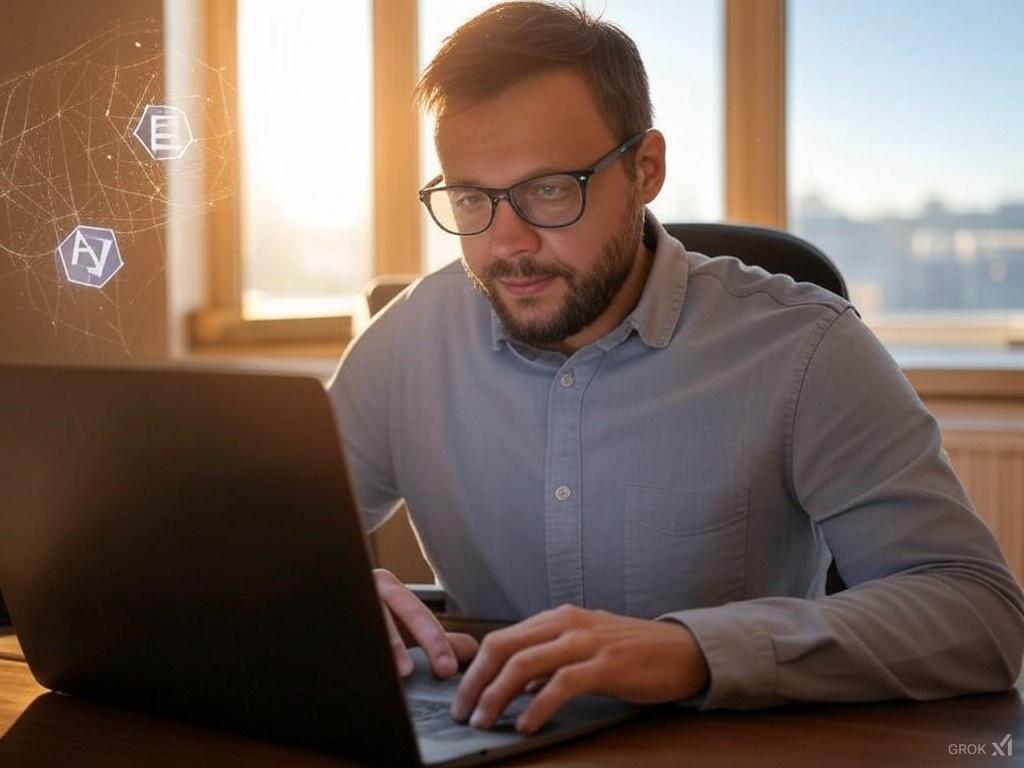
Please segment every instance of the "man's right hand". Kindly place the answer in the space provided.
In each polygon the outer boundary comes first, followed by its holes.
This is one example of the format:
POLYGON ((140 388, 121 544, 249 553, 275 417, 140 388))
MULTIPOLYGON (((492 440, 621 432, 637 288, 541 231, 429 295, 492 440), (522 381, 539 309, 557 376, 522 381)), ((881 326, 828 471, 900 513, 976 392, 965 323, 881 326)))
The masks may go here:
POLYGON ((385 614, 390 640, 398 670, 402 677, 407 677, 413 671, 414 665, 408 650, 409 646, 420 646, 427 656, 433 673, 440 678, 450 677, 475 656, 480 644, 469 634, 447 632, 436 617, 394 574, 384 569, 374 569, 373 573, 377 589, 385 608, 385 614))

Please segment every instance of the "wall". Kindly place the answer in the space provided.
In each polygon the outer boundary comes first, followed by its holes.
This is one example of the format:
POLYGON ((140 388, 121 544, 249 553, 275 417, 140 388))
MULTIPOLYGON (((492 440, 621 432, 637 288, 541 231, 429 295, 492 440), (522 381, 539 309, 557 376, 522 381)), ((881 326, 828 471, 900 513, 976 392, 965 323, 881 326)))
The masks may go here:
POLYGON ((971 497, 980 517, 987 523, 999 541, 1008 561, 1018 580, 1024 582, 1024 390, 1017 397, 987 398, 938 398, 925 400, 938 417, 943 430, 943 443, 953 466, 971 497))

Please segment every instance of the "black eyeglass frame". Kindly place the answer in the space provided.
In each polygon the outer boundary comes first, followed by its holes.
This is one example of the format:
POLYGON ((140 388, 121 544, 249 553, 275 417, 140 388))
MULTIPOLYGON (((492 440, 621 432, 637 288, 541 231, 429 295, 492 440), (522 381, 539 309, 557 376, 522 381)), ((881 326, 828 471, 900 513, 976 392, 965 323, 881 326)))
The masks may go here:
POLYGON ((434 222, 444 231, 460 237, 474 236, 483 233, 492 226, 498 202, 505 199, 520 218, 531 226, 546 229, 558 229, 568 227, 580 220, 586 208, 587 185, 590 177, 610 166, 640 141, 649 132, 645 130, 633 135, 597 160, 589 169, 550 172, 523 180, 508 188, 490 188, 468 185, 435 186, 444 179, 441 173, 418 191, 418 198, 425 206, 434 222), (514 195, 514 189, 551 176, 570 176, 578 183, 580 191, 580 205, 578 213, 569 221, 557 224, 544 224, 533 221, 520 207, 514 195), (461 232, 453 230, 441 223, 434 211, 430 199, 437 192, 448 192, 452 190, 471 190, 484 194, 490 201, 490 214, 485 225, 480 229, 470 232, 461 232))

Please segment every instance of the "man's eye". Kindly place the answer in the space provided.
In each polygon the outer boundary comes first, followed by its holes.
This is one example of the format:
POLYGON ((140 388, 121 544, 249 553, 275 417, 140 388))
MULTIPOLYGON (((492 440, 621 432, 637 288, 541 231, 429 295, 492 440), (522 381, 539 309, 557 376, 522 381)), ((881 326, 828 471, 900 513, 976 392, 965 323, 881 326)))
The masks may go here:
POLYGON ((487 196, 475 190, 463 190, 450 193, 450 197, 453 207, 462 210, 469 210, 483 206, 487 203, 487 196))
POLYGON ((521 190, 519 194, 524 194, 530 198, 542 202, 559 201, 574 193, 575 184, 571 179, 553 178, 546 178, 530 183, 526 188, 521 190))

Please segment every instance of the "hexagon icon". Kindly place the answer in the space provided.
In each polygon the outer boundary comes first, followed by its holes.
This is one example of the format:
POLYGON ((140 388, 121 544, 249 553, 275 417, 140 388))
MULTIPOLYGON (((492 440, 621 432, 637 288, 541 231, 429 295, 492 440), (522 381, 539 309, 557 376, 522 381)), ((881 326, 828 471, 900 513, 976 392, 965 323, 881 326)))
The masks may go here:
POLYGON ((181 158, 194 140, 186 114, 180 109, 172 106, 151 104, 146 106, 133 134, 143 145, 152 157, 157 160, 171 160, 181 158))
POLYGON ((114 231, 108 228, 79 225, 65 238, 57 248, 57 255, 63 267, 69 282, 90 287, 101 288, 124 266, 114 231))

